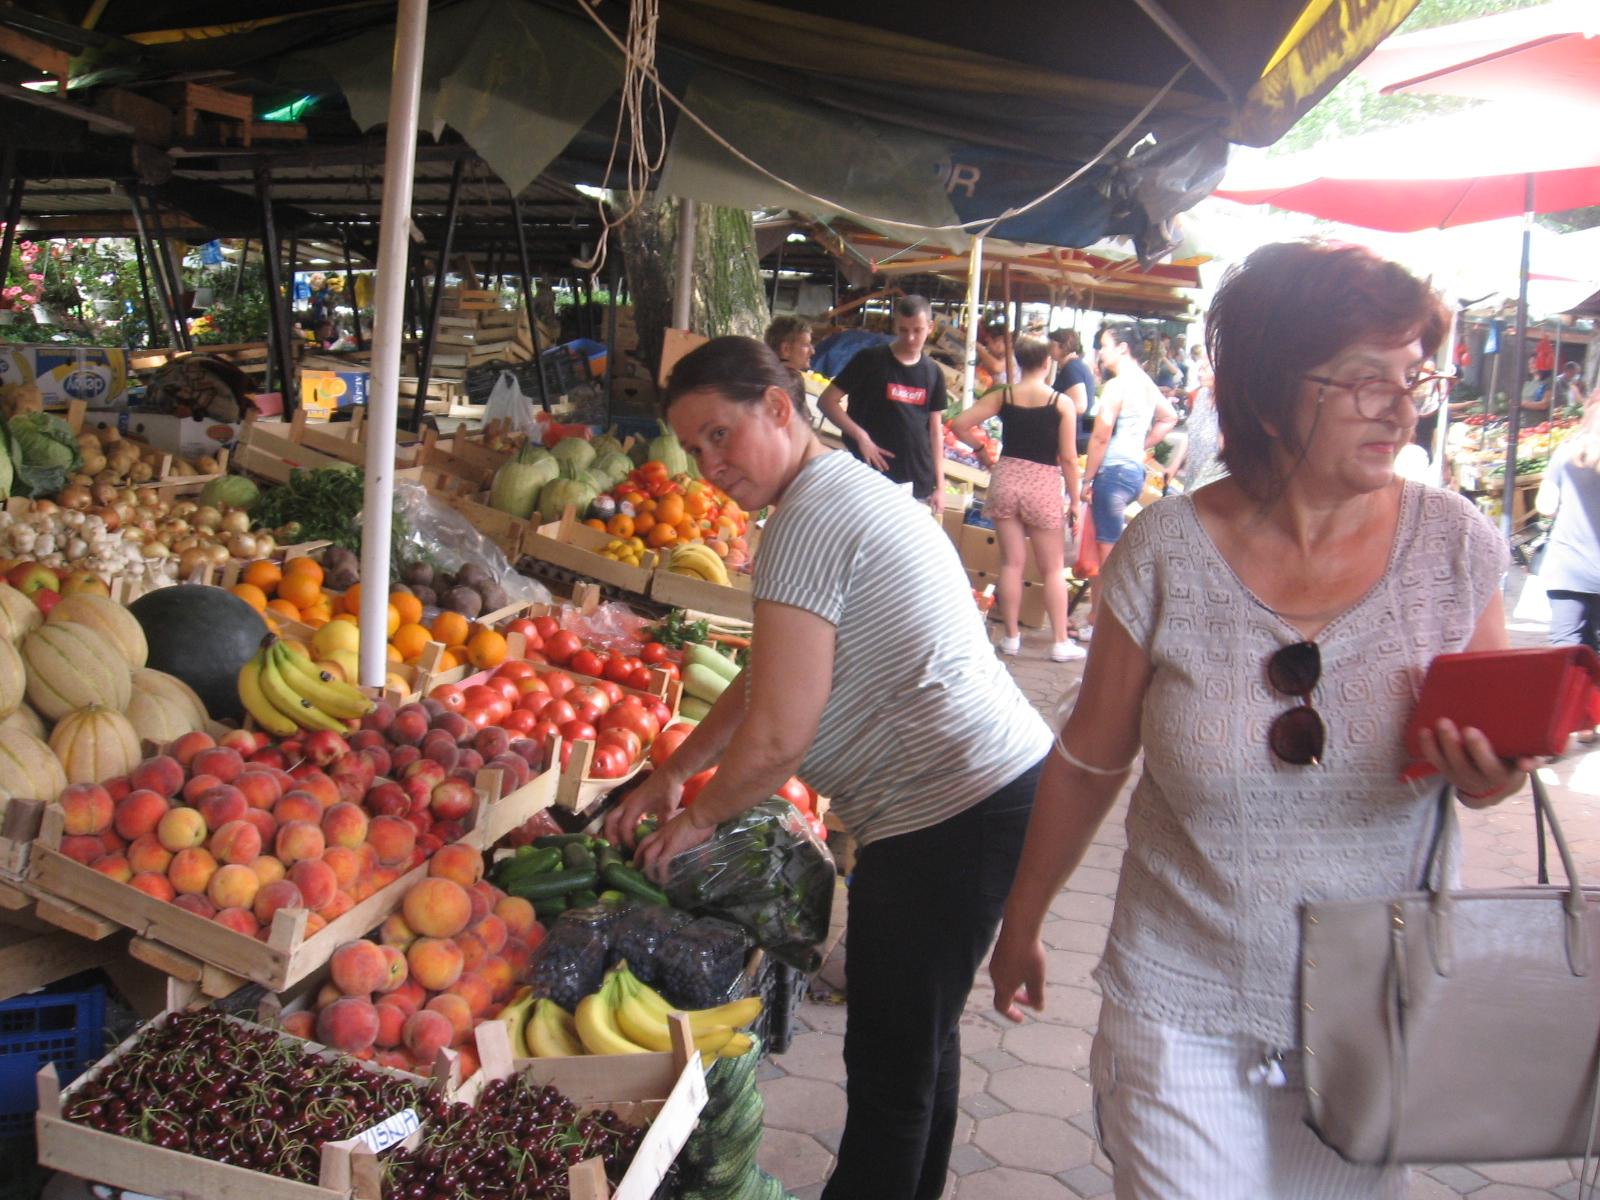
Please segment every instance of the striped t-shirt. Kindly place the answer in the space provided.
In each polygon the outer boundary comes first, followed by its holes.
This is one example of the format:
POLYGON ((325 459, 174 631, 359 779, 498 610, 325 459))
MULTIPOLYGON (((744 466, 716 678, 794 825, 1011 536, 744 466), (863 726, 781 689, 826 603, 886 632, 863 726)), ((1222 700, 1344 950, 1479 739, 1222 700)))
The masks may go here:
POLYGON ((800 767, 800 776, 833 801, 834 810, 861 844, 931 826, 979 802, 1041 759, 1050 746, 1050 732, 992 651, 954 546, 928 511, 892 482, 844 452, 818 455, 802 467, 763 533, 753 569, 756 599, 785 603, 816 614, 837 627, 832 686, 814 741, 800 767))

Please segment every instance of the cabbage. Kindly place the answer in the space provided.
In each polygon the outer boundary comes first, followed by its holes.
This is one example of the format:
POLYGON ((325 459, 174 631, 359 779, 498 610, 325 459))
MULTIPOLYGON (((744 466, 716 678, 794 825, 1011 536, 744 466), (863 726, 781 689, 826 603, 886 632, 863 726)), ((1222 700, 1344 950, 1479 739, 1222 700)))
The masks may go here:
POLYGON ((660 434, 649 443, 649 456, 651 460, 659 461, 666 465, 669 475, 690 474, 689 460, 678 439, 669 426, 662 422, 660 434))
POLYGON ((560 440, 551 449, 552 455, 559 460, 564 467, 569 466, 575 471, 581 471, 592 463, 596 455, 594 448, 587 439, 575 437, 568 437, 560 440))
POLYGON ((590 468, 609 478, 609 486, 614 486, 622 481, 633 469, 633 463, 627 455, 618 450, 601 453, 590 468))
POLYGON ((9 445, 9 440, 4 422, 0 420, 0 502, 10 494, 14 476, 14 471, 10 456, 9 445))
POLYGON ((615 435, 616 426, 612 426, 605 434, 599 437, 592 439, 590 444, 595 451, 597 457, 602 457, 611 452, 621 452, 623 448, 621 442, 615 435))
POLYGON ((81 468, 82 462, 75 435, 65 421, 49 413, 33 412, 16 416, 9 422, 10 456, 15 475, 14 489, 18 494, 33 497, 53 495, 65 487, 69 476, 81 468))
POLYGON ((203 506, 226 507, 248 510, 259 500, 259 490, 252 481, 242 476, 228 475, 208 482, 200 494, 198 502, 203 506))
POLYGON ((553 459, 550 450, 534 441, 529 440, 521 449, 516 456, 516 461, 524 463, 534 463, 553 459))
POLYGON ((494 476, 488 499, 489 507, 521 519, 527 519, 532 515, 544 486, 555 479, 557 471, 554 460, 547 457, 542 461, 534 463, 510 462, 501 467, 494 476))
POLYGON ((539 506, 541 523, 549 524, 560 520, 566 507, 572 505, 579 515, 585 513, 596 497, 596 491, 587 481, 563 478, 552 481, 544 486, 539 495, 539 506))

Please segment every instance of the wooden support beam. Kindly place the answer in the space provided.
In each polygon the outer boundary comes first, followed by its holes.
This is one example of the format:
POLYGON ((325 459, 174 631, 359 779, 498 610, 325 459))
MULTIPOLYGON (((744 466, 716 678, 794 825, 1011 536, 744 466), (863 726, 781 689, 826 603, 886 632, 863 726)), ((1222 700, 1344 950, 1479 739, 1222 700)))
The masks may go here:
POLYGON ((70 69, 70 55, 64 51, 9 28, 0 27, 0 55, 16 59, 57 80, 62 94, 66 92, 70 69))

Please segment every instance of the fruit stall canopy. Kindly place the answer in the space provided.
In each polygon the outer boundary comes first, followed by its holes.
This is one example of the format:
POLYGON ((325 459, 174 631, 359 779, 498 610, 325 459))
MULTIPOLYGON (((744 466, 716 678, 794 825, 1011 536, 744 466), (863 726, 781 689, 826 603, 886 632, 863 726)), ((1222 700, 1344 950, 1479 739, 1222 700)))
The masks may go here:
MULTIPOLYGON (((655 62, 662 84, 714 133, 665 104, 666 160, 653 184, 669 193, 737 206, 794 208, 821 216, 852 215, 909 229, 986 230, 1017 242, 1074 247, 1123 234, 1151 257, 1168 245, 1167 220, 1206 194, 1220 178, 1230 142, 1262 146, 1275 140, 1408 14, 1416 0, 1120 0, 1057 7, 1002 0, 978 7, 946 0, 883 0, 871 6, 837 0, 668 0, 662 6, 655 62), (1082 169, 1080 177, 1025 212, 1011 213, 1082 169)), ((452 0, 431 5, 424 75, 423 129, 453 128, 515 192, 522 190, 581 137, 612 133, 629 6, 614 0, 452 0)), ((93 5, 105 42, 86 55, 106 80, 122 70, 151 81, 195 68, 231 70, 276 87, 338 90, 363 130, 383 122, 392 56, 392 3, 231 0, 222 26, 215 5, 189 0, 93 5)), ((8 7, 44 11, 43 0, 8 7)))

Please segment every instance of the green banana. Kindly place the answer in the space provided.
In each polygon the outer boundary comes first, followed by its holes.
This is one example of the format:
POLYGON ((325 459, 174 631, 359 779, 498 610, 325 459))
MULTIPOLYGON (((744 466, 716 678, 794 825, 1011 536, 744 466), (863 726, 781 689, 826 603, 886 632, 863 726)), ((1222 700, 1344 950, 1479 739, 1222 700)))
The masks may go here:
POLYGON ((263 655, 259 652, 248 660, 240 669, 237 684, 239 696, 246 711, 263 730, 279 737, 290 737, 299 731, 299 726, 273 706, 263 693, 260 676, 263 665, 263 655))
POLYGON ((364 716, 374 708, 373 702, 357 688, 317 669, 310 661, 290 651, 280 642, 275 642, 270 651, 281 674, 293 690, 335 719, 352 719, 364 716))
POLYGON ((310 701, 294 691, 280 673, 275 656, 269 650, 260 653, 262 664, 259 674, 262 692, 273 708, 302 728, 347 733, 347 727, 320 710, 310 701))

